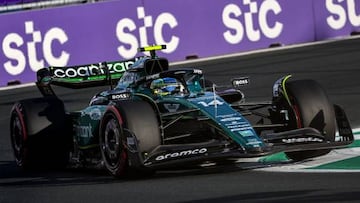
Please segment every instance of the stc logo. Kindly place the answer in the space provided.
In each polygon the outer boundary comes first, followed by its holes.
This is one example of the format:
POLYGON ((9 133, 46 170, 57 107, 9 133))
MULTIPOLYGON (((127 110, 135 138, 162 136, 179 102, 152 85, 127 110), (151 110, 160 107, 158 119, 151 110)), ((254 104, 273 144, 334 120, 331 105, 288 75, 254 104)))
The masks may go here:
POLYGON ((118 21, 116 28, 116 35, 120 43, 125 44, 120 46, 116 49, 120 55, 125 58, 133 58, 138 53, 137 48, 140 47, 147 46, 149 42, 147 37, 152 35, 154 38, 154 44, 167 44, 167 50, 161 50, 165 53, 171 53, 176 50, 179 44, 179 37, 172 35, 169 40, 164 39, 163 32, 164 27, 174 29, 178 24, 177 19, 170 13, 162 13, 154 19, 152 16, 146 16, 145 13, 144 7, 137 7, 137 16, 139 21, 142 21, 143 26, 137 27, 136 22, 129 18, 124 18, 118 21), (137 35, 137 33, 139 37, 139 42, 137 35))
POLYGON ((62 45, 68 41, 68 38, 65 32, 61 28, 55 27, 51 28, 42 35, 41 31, 34 29, 34 25, 33 21, 25 21, 25 34, 30 35, 29 38, 25 36, 23 37, 17 33, 10 33, 5 36, 2 42, 2 50, 4 54, 8 60, 3 64, 5 69, 9 74, 13 75, 17 75, 22 73, 25 69, 28 64, 33 71, 36 71, 41 68, 45 67, 45 61, 52 66, 65 66, 69 60, 69 54, 65 50, 55 54, 52 49, 53 43, 58 43, 62 45), (25 39, 30 39, 28 42, 25 42, 25 39), (38 57, 42 54, 43 58, 38 57), (39 49, 42 53, 38 53, 39 49))
POLYGON ((326 0, 326 8, 331 14, 333 14, 328 17, 327 18, 327 22, 330 27, 336 30, 342 29, 346 24, 348 20, 353 26, 360 26, 360 13, 358 16, 356 13, 356 4, 355 2, 359 3, 359 1, 351 0, 326 0), (346 5, 342 4, 345 6, 340 5, 341 1, 346 3, 346 5), (339 3, 334 3, 337 2, 339 3))
POLYGON ((278 37, 282 32, 283 28, 283 24, 277 21, 275 22, 267 22, 268 15, 277 15, 281 13, 282 9, 279 3, 275 0, 267 0, 262 2, 255 2, 251 0, 243 0, 243 5, 248 6, 250 12, 243 12, 239 6, 235 4, 229 4, 223 9, 222 18, 224 24, 228 30, 223 33, 223 36, 228 43, 233 44, 239 44, 246 36, 250 41, 255 42, 260 40, 262 34, 269 38, 273 39, 278 37), (255 27, 253 23, 257 21, 259 26, 255 27), (243 23, 239 18, 243 16, 243 23))

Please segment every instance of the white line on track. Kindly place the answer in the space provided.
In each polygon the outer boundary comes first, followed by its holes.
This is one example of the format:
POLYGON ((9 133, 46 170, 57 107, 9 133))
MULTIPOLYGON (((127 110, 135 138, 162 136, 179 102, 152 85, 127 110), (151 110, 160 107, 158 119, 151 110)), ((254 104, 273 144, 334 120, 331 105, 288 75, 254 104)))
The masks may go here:
POLYGON ((355 133, 355 135, 354 136, 359 138, 360 140, 360 128, 353 128, 353 133, 355 133))
POLYGON ((360 148, 345 148, 343 149, 339 149, 331 151, 330 153, 324 156, 318 157, 299 163, 293 163, 268 167, 256 169, 256 170, 276 172, 312 172, 310 173, 317 172, 327 172, 325 173, 332 172, 360 172, 360 170, 344 169, 308 169, 311 168, 316 167, 322 165, 344 160, 356 157, 360 155, 360 148))
POLYGON ((281 167, 274 167, 264 168, 252 169, 254 170, 272 172, 287 172, 304 173, 359 173, 360 171, 360 170, 356 169, 357 170, 339 169, 310 169, 296 168, 294 164, 294 167, 287 167, 289 168, 281 167))
POLYGON ((17 89, 23 88, 26 87, 30 87, 35 86, 35 83, 27 83, 23 84, 15 85, 12 86, 0 87, 0 91, 6 90, 17 89))

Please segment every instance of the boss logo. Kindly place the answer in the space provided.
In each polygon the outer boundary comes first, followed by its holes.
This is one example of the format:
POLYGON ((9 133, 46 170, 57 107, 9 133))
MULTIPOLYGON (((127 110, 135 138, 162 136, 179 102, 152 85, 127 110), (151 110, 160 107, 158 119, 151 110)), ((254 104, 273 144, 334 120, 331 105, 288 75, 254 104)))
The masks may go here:
POLYGON ((242 78, 234 78, 232 81, 233 88, 234 87, 238 87, 250 84, 250 79, 248 77, 244 77, 242 78))
POLYGON ((126 99, 130 97, 130 94, 126 93, 121 93, 123 94, 115 94, 111 95, 111 100, 113 100, 126 99))

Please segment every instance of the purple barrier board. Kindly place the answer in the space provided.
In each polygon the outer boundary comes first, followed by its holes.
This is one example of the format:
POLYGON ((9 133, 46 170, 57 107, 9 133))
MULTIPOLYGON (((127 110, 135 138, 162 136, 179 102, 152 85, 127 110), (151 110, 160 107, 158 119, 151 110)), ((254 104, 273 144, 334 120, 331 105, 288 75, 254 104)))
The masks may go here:
MULTIPOLYGON (((196 54, 200 57, 206 57, 266 48, 273 43, 294 44, 312 41, 327 38, 331 33, 340 34, 330 31, 320 32, 325 28, 317 28, 317 24, 323 25, 329 15, 325 9, 327 4, 339 4, 345 9, 345 2, 349 5, 355 4, 355 0, 348 0, 343 2, 319 0, 300 0, 296 1, 280 0, 227 0, 210 2, 206 0, 174 0, 170 2, 166 2, 159 0, 118 0, 97 3, 30 11, 11 13, 0 15, 0 38, 1 42, 0 63, 0 86, 5 86, 10 80, 19 80, 23 83, 34 82, 36 70, 48 66, 69 66, 107 61, 113 61, 132 58, 138 56, 137 48, 143 46, 154 44, 167 44, 167 49, 158 54, 167 57, 171 61, 182 61, 188 55, 196 54), (315 17, 313 10, 318 9, 315 17)), ((345 26, 341 31, 355 27, 357 26, 345 26)), ((332 16, 336 20, 336 12, 332 10, 332 16)), ((353 13, 358 13, 357 6, 353 13)))
POLYGON ((312 41, 313 37, 312 4, 312 0, 294 1, 289 2, 285 0, 271 1, 227 0, 212 2, 205 0, 197 0, 195 6, 193 0, 185 0, 172 2, 171 4, 163 4, 161 0, 152 0, 153 4, 145 9, 154 16, 159 16, 164 12, 171 11, 172 15, 176 17, 177 21, 177 25, 173 31, 178 38, 178 44, 174 54, 174 60, 180 60, 190 54, 196 54, 200 57, 204 57, 232 53, 256 49, 265 48, 274 43, 291 44, 312 41), (296 9, 300 7, 304 10, 296 9))
POLYGON ((320 41, 321 40, 343 36, 349 36, 353 32, 360 32, 360 0, 347 0, 343 1, 329 0, 324 0, 318 1, 314 0, 315 21, 316 26, 315 28, 316 36, 316 40, 320 41))
POLYGON ((104 3, 90 4, 74 6, 54 8, 34 11, 20 12, 5 14, 0 16, 0 38, 2 45, 2 51, 0 54, 0 86, 4 86, 8 81, 15 80, 19 80, 23 83, 35 81, 35 72, 39 69, 48 66, 64 66, 85 64, 102 61, 113 60, 118 60, 122 58, 117 52, 119 41, 117 37, 116 29, 118 22, 122 19, 137 19, 136 12, 136 8, 141 6, 140 0, 127 0, 125 1, 112 1, 104 3))

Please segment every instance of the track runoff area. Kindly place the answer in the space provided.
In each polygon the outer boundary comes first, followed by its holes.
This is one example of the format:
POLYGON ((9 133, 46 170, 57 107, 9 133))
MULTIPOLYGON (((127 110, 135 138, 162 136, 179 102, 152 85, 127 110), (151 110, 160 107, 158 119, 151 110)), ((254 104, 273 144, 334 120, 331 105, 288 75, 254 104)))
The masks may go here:
MULTIPOLYGON (((332 150, 329 154, 300 162, 294 162, 288 159, 284 153, 278 153, 258 158, 246 158, 239 159, 236 163, 237 167, 245 169, 249 169, 265 171, 282 172, 310 172, 312 173, 317 172, 321 173, 338 172, 360 172, 360 126, 353 129, 355 140, 352 144, 340 149, 332 150)), ((239 53, 220 56, 197 59, 189 61, 174 62, 169 65, 185 65, 189 63, 200 62, 208 62, 215 61, 219 59, 238 57, 248 55, 270 52, 274 50, 281 50, 292 49, 319 44, 324 44, 333 42, 335 40, 330 40, 328 41, 315 42, 296 45, 291 45, 284 47, 278 47, 274 49, 255 50, 243 53, 239 53)), ((34 83, 30 83, 14 86, 4 87, 0 87, 0 91, 5 90, 34 86, 34 83)), ((360 36, 354 36, 349 38, 349 39, 360 38, 360 36)), ((346 39, 340 39, 343 40, 348 40, 346 39)))

